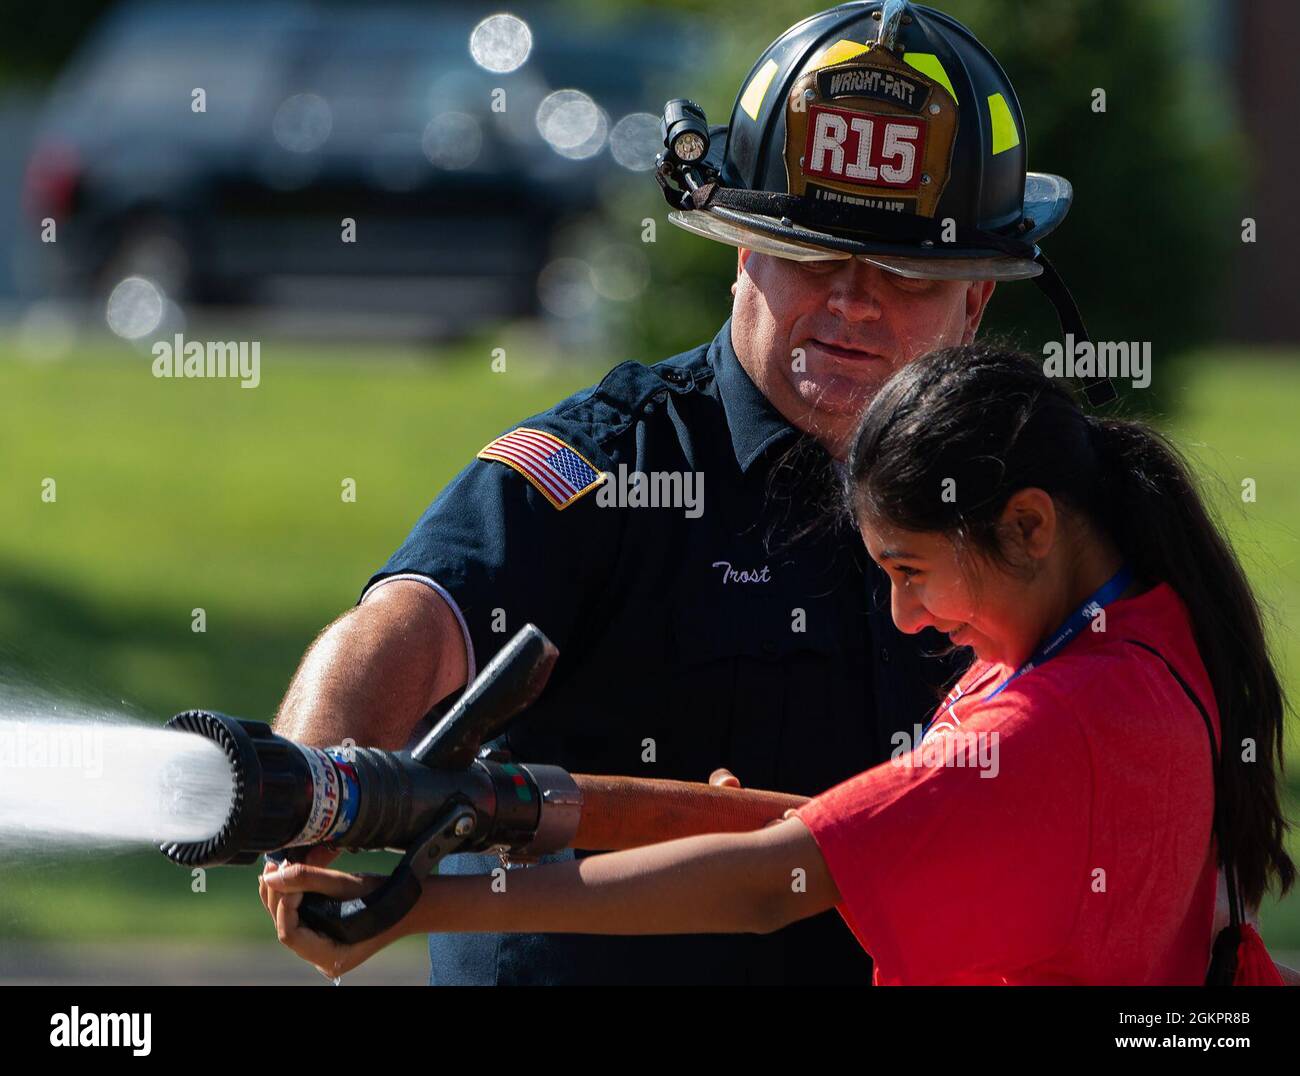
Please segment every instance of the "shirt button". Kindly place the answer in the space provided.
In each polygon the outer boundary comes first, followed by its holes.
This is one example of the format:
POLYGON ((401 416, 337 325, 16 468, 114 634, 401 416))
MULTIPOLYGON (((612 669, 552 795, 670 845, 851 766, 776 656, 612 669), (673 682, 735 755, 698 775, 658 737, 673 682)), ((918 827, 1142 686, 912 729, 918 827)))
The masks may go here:
POLYGON ((771 641, 764 641, 761 645, 761 653, 766 657, 776 657, 778 650, 776 643, 771 641))
POLYGON ((889 650, 885 647, 881 647, 880 652, 880 658, 881 662, 886 664, 890 663, 891 659, 889 650))

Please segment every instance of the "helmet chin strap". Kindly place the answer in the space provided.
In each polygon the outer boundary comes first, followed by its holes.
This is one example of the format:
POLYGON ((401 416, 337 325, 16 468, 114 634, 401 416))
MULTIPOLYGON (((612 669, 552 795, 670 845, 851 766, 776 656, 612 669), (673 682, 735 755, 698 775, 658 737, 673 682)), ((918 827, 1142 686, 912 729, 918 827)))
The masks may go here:
MULTIPOLYGON (((1039 250, 1034 260, 1043 266, 1043 272, 1033 279, 1056 309, 1063 333, 1078 343, 1091 341, 1079 310, 1068 288, 1048 258, 1039 250)), ((1088 403, 1094 407, 1100 407, 1116 399, 1117 393, 1109 377, 1099 376, 1083 380, 1083 392, 1088 403)))

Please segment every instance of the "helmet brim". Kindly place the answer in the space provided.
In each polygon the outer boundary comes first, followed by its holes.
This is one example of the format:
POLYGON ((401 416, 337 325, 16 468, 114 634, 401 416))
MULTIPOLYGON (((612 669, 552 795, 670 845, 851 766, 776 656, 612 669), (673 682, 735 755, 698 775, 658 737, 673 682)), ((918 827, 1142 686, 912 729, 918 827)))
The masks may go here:
MULTIPOLYGON (((1032 257, 1019 258, 997 250, 948 246, 933 249, 887 242, 848 238, 809 228, 787 220, 715 206, 705 210, 674 210, 668 216, 673 224, 713 240, 792 260, 837 260, 855 257, 902 276, 919 279, 1010 280, 1034 278, 1044 270, 1032 257)), ((1054 231, 1068 212, 1072 199, 1072 185, 1063 177, 1042 173, 1026 173, 1022 217, 1030 226, 1015 236, 1037 253, 1037 241, 1054 231)), ((724 144, 725 128, 712 140, 713 148, 724 144)))

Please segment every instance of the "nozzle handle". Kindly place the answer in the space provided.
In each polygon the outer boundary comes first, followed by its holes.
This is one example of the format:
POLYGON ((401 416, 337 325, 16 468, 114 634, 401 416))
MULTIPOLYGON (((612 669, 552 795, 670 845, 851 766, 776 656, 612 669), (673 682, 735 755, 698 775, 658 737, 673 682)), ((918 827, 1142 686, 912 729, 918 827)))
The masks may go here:
POLYGON ((369 894, 346 901, 311 892, 304 893, 298 909, 299 920, 309 928, 344 944, 352 944, 375 937, 394 926, 414 908, 422 894, 424 878, 435 871, 441 859, 463 845, 476 829, 477 817, 474 808, 464 803, 453 803, 448 806, 429 830, 410 846, 391 874, 369 894))
POLYGON ((353 944, 377 936, 398 923, 417 904, 422 892, 422 882, 408 866, 398 868, 373 891, 360 898, 345 901, 312 892, 304 893, 298 909, 299 919, 305 926, 342 944, 353 944))
POLYGON ((423 764, 444 769, 464 769, 471 764, 483 743, 498 736, 515 716, 535 701, 545 687, 558 656, 558 650, 536 625, 529 623, 520 630, 478 675, 452 707, 412 752, 412 757, 423 764))

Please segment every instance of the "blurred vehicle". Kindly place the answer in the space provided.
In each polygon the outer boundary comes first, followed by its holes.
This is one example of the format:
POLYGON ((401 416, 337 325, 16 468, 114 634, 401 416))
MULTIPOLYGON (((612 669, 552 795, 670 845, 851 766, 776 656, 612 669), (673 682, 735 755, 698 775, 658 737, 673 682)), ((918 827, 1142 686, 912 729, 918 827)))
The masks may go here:
MULTIPOLYGON (((537 281, 560 223, 592 208, 605 184, 628 171, 627 156, 654 159, 643 116, 617 162, 608 150, 608 132, 626 113, 658 113, 663 101, 655 88, 681 63, 680 28, 654 16, 593 31, 556 11, 512 10, 531 31, 531 54, 509 74, 486 69, 471 56, 469 39, 482 14, 457 5, 352 6, 272 2, 252 4, 130 3, 110 11, 56 81, 36 137, 25 180, 24 211, 32 221, 55 220, 58 242, 38 244, 39 290, 61 297, 99 298, 129 274, 146 276, 177 302, 271 304, 378 313, 432 313, 454 330, 481 320, 538 313, 537 281), (344 241, 344 218, 355 220, 355 242, 344 241), (563 86, 583 93, 547 97, 563 86)), ((525 43, 508 35, 487 42, 491 59, 512 63, 525 43)))

